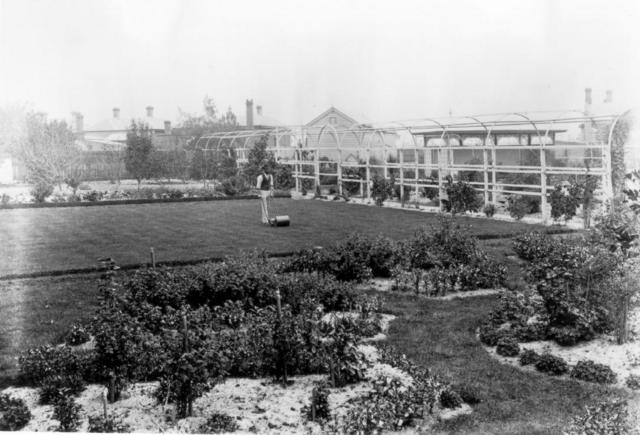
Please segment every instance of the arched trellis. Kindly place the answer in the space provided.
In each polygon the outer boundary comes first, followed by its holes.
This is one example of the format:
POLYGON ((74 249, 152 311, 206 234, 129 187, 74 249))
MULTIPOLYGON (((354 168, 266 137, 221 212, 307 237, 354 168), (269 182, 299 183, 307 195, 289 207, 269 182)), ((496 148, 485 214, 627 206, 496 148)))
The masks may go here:
MULTIPOLYGON (((317 164, 317 158, 312 162, 301 159, 299 151, 312 150, 322 143, 327 152, 334 151, 337 158, 332 159, 337 166, 338 187, 340 188, 342 168, 362 167, 367 173, 361 184, 369 187, 374 167, 400 168, 400 184, 413 187, 433 187, 434 180, 427 177, 428 169, 438 169, 438 187, 442 188, 441 176, 445 172, 468 170, 482 172, 484 179, 477 179, 473 186, 484 192, 485 201, 496 202, 496 194, 538 195, 542 202, 546 201, 548 175, 570 176, 585 173, 585 169, 577 159, 580 154, 574 151, 568 158, 578 166, 547 165, 547 153, 551 150, 560 157, 564 149, 602 149, 602 164, 595 162, 591 173, 610 178, 610 165, 606 162, 616 126, 624 115, 593 115, 574 110, 552 112, 521 112, 466 116, 446 119, 438 118, 423 118, 411 121, 394 121, 384 124, 355 124, 348 127, 337 127, 333 125, 313 126, 291 126, 255 131, 240 131, 215 134, 201 139, 200 143, 203 148, 229 147, 247 150, 260 135, 268 133, 276 138, 268 144, 277 152, 289 151, 284 162, 298 168, 302 165, 317 164), (482 163, 458 164, 456 158, 450 162, 436 156, 453 149, 461 157, 457 150, 482 151, 482 163), (496 179, 496 173, 505 175, 540 172, 540 182, 518 185, 496 179), (604 124, 610 126, 607 143, 601 135, 582 136, 579 125, 587 125, 601 132, 604 124), (528 150, 541 156, 526 165, 519 164, 514 150, 528 150), (366 154, 366 162, 343 161, 343 153, 348 149, 356 148, 358 157, 366 154), (371 156, 378 150, 385 152, 382 164, 372 163, 371 156), (556 141, 556 136, 565 137, 572 128, 579 140, 571 139, 556 141), (386 156, 390 150, 396 151, 399 161, 390 164, 386 156), (507 134, 518 138, 512 143, 499 140, 507 134), (460 138, 460 144, 452 146, 445 139, 460 138), (409 175, 404 179, 404 169, 415 171, 413 177, 409 175), (429 142, 428 137, 441 138, 441 142, 429 142), (468 137, 478 137, 479 141, 467 142, 468 137), (496 158, 496 149, 501 153, 501 163, 496 158), (425 136, 424 143, 417 140, 421 134, 425 136)), ((304 177, 303 171, 295 169, 295 178, 304 177)), ((610 187, 605 185, 606 195, 611 196, 610 187)), ((318 170, 312 177, 317 184, 318 170)), ((594 159, 600 157, 594 152, 594 159)))

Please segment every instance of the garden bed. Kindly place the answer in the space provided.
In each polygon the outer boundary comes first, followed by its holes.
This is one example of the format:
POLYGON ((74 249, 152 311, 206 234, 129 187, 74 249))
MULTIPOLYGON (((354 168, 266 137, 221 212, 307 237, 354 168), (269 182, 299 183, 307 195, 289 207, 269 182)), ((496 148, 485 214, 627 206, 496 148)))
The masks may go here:
MULTIPOLYGON (((199 433, 208 416, 217 413, 224 413, 233 419, 239 433, 263 433, 275 431, 279 433, 324 433, 326 428, 304 417, 303 407, 307 406, 314 387, 317 383, 327 379, 326 375, 293 376, 286 387, 270 378, 227 378, 194 402, 194 416, 176 420, 173 414, 173 405, 163 406, 153 395, 158 388, 159 382, 141 382, 130 385, 122 394, 121 400, 108 405, 108 414, 129 427, 129 431, 139 433, 151 432, 156 433, 166 432, 199 433)), ((374 391, 373 383, 380 379, 396 380, 405 388, 413 385, 414 381, 410 374, 399 368, 381 361, 376 346, 361 343, 358 347, 368 362, 364 381, 339 388, 331 388, 328 400, 330 411, 335 423, 346 416, 356 399, 374 391)), ((53 416, 53 405, 39 405, 40 394, 37 388, 21 387, 8 387, 0 392, 24 401, 33 416, 23 430, 37 432, 57 430, 58 422, 53 416)), ((88 416, 102 415, 104 408, 104 398, 107 394, 104 385, 90 384, 76 398, 76 403, 81 406, 79 431, 85 432, 89 430, 88 416)), ((473 412, 471 406, 464 403, 452 409, 436 405, 434 412, 426 419, 417 423, 422 431, 439 421, 448 420, 473 412)), ((367 340, 372 341, 384 340, 390 323, 396 316, 383 314, 380 320, 381 332, 367 340)), ((357 313, 328 313, 323 320, 330 322, 332 317, 354 317, 357 313)), ((77 347, 86 350, 93 347, 85 344, 77 347)), ((332 421, 324 422, 331 427, 332 421)))

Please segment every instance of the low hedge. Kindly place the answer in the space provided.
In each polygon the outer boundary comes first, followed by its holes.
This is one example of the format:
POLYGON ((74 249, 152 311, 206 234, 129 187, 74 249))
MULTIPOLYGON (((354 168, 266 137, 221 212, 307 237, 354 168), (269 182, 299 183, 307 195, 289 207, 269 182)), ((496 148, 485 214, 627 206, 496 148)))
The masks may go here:
POLYGON ((550 354, 541 354, 535 363, 536 370, 553 375, 560 375, 564 374, 568 372, 568 366, 566 362, 560 357, 555 356, 550 354))
POLYGON ((615 383, 617 378, 615 374, 610 367, 604 364, 600 364, 590 360, 581 360, 575 365, 570 374, 571 377, 577 379, 589 382, 592 382, 604 384, 608 384, 615 383))
MULTIPOLYGON (((0 204, 0 209, 46 208, 75 207, 104 206, 111 205, 130 205, 156 203, 173 203, 192 202, 213 201, 236 200, 258 199, 259 195, 241 195, 237 196, 213 197, 177 198, 143 199, 108 200, 102 201, 89 201, 67 202, 34 203, 14 204, 0 204)), ((291 194, 275 194, 273 198, 291 198, 291 194)))

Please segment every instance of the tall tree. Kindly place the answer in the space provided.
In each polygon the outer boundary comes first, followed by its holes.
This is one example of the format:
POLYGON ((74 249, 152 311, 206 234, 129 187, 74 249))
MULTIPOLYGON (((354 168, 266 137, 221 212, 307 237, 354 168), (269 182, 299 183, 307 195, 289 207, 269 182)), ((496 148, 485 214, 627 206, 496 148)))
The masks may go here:
POLYGON ((130 129, 127 135, 127 144, 125 152, 125 166, 127 170, 136 180, 138 184, 138 191, 140 186, 142 180, 150 177, 152 169, 152 156, 153 150, 152 133, 148 125, 133 121, 130 129))
POLYGON ((267 150, 269 137, 269 134, 265 134, 257 141, 247 155, 247 162, 243 168, 243 173, 249 181, 255 180, 261 171, 262 166, 265 165, 269 172, 274 173, 277 167, 274 155, 272 152, 267 150))
POLYGON ((29 113, 26 117, 25 134, 19 142, 17 149, 18 156, 23 162, 27 170, 27 177, 30 182, 38 184, 50 185, 57 184, 61 190, 62 184, 79 164, 79 149, 76 143, 74 134, 65 122, 56 120, 48 121, 40 114, 29 113))

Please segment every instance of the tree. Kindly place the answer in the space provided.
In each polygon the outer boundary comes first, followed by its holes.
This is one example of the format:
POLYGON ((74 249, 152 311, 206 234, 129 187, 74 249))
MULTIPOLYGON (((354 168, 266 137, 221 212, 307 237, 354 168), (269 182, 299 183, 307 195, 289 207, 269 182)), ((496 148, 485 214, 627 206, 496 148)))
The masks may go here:
POLYGON ((203 100, 203 111, 201 115, 188 113, 179 109, 180 119, 175 130, 177 134, 188 138, 185 147, 191 154, 190 166, 188 172, 191 178, 202 180, 206 187, 207 180, 218 178, 218 170, 222 167, 225 174, 236 171, 235 156, 235 149, 232 156, 228 151, 228 147, 224 149, 227 155, 209 149, 205 150, 200 142, 200 138, 206 135, 220 132, 238 130, 238 125, 236 116, 230 107, 225 114, 219 116, 214 100, 206 95, 203 100), (230 170, 230 162, 233 158, 233 171, 230 170), (222 157, 222 162, 218 162, 218 157, 222 157))
POLYGON ((273 173, 277 170, 277 165, 273 153, 267 150, 268 145, 269 135, 265 134, 257 141, 255 143, 253 147, 249 152, 247 157, 247 161, 242 170, 245 177, 250 181, 255 180, 260 173, 263 165, 266 166, 267 171, 273 173))
POLYGON ((70 172, 78 166, 80 153, 75 141, 75 136, 65 122, 56 120, 48 121, 40 114, 29 113, 26 117, 25 134, 18 142, 16 151, 20 160, 24 163, 27 170, 27 178, 29 182, 46 186, 57 184, 61 190, 62 184, 68 177, 70 172))
POLYGON ((127 134, 127 146, 125 152, 125 166, 127 170, 137 181, 139 191, 141 182, 144 179, 149 178, 152 168, 152 155, 153 151, 152 134, 147 124, 133 122, 131 128, 127 134))

